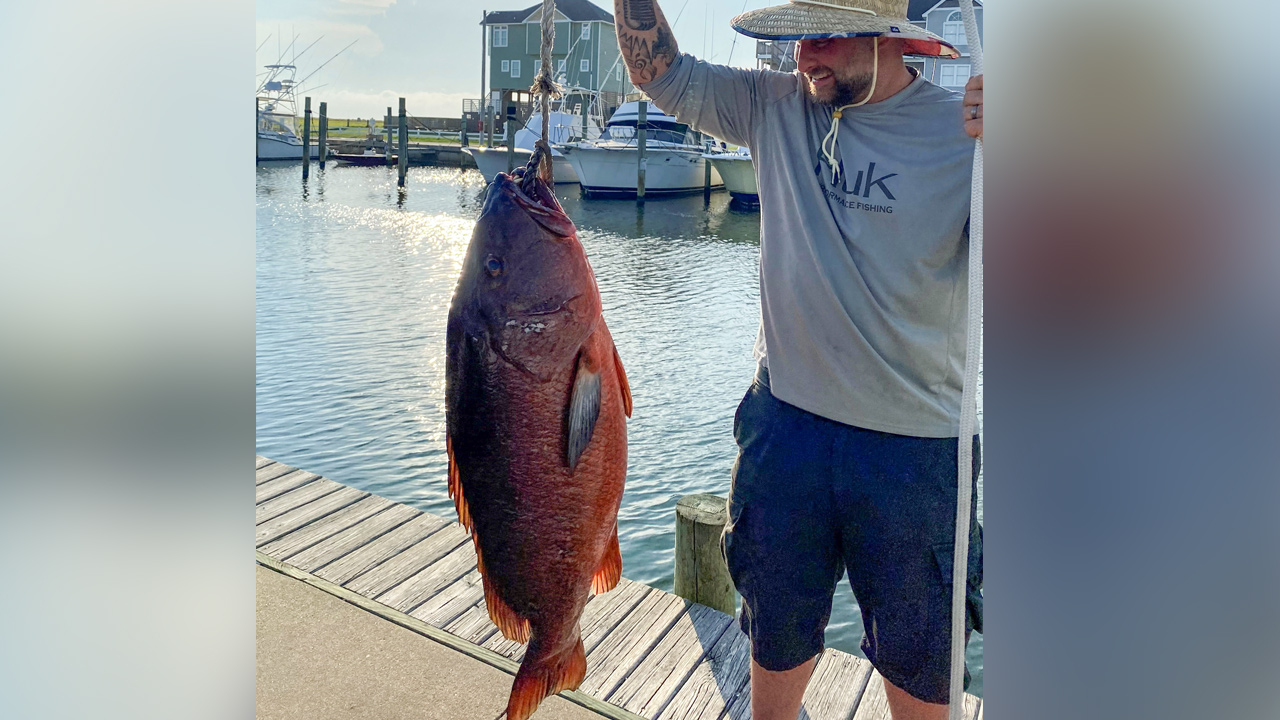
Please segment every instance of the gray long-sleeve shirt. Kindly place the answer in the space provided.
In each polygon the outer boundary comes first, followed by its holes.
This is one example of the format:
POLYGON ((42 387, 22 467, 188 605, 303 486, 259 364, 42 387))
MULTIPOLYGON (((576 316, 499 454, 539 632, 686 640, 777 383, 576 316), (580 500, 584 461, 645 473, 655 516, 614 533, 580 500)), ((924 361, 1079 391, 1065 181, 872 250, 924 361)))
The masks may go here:
POLYGON ((957 437, 966 333, 968 238, 973 141, 962 131, 961 96, 918 77, 891 99, 843 111, 835 156, 844 168, 837 183, 820 147, 831 126, 833 108, 814 101, 805 90, 803 75, 738 69, 706 63, 686 54, 658 79, 641 87, 658 107, 698 129, 752 150, 761 202, 761 328, 756 344, 756 357, 768 367, 772 393, 785 402, 845 424, 892 433, 925 437, 957 437))

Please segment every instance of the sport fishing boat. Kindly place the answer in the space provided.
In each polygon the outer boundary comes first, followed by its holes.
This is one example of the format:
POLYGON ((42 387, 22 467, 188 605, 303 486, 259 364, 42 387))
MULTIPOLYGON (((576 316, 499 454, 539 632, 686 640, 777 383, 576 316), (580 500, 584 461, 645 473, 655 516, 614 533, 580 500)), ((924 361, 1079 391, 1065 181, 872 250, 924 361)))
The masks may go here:
MULTIPOLYGON (((549 115, 549 134, 552 147, 553 173, 556 184, 580 182, 576 172, 556 146, 581 138, 582 117, 568 113, 553 111, 549 115)), ((508 171, 507 149, 505 145, 489 148, 478 146, 467 147, 462 150, 471 155, 484 178, 489 181, 498 173, 508 171)), ((522 167, 530 161, 535 144, 541 135, 542 113, 535 113, 530 116, 528 123, 515 133, 514 168, 522 167)))
MULTIPOLYGON (((572 165, 586 195, 633 197, 637 194, 639 154, 637 135, 639 100, 623 103, 609 120, 599 140, 564 144, 558 147, 572 165)), ((698 145, 687 125, 664 113, 651 103, 646 107, 646 195, 669 195, 702 192, 705 183, 704 148, 698 145)), ((711 187, 718 188, 724 184, 718 171, 713 167, 711 174, 711 187)))
MULTIPOLYGON (((303 155, 303 144, 297 133, 297 121, 295 95, 295 81, 296 65, 279 63, 266 66, 267 76, 260 86, 257 95, 257 139, 256 160, 301 160, 303 155)), ((319 158, 319 146, 314 140, 309 150, 312 158, 319 158)))
POLYGON ((726 152, 706 153, 702 157, 710 161, 722 179, 732 198, 741 202, 755 204, 759 202, 757 179, 749 148, 743 147, 735 152, 726 152))

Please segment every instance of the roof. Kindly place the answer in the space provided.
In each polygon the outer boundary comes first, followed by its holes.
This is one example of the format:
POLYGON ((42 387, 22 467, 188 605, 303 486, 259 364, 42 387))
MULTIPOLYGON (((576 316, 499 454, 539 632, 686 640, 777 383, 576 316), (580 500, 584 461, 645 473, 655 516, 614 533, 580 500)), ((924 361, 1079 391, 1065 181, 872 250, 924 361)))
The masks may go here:
POLYGON ((936 4, 937 0, 910 0, 908 10, 908 18, 913 21, 924 21, 924 13, 930 9, 936 4))
MULTIPOLYGON (((948 8, 958 8, 960 4, 958 0, 931 0, 928 2, 920 2, 920 0, 910 0, 909 18, 913 20, 923 20, 925 14, 935 9, 948 8), (919 16, 916 15, 916 9, 918 5, 922 7, 919 11, 919 16)), ((974 0, 975 9, 983 7, 982 0, 974 0)))
MULTIPOLYGON (((600 21, 612 24, 614 20, 612 14, 597 6, 588 0, 556 0, 555 5, 556 10, 575 22, 581 22, 600 21)), ((497 11, 488 13, 481 24, 483 25, 524 23, 528 17, 541 9, 543 4, 539 3, 522 10, 508 11, 497 11)))

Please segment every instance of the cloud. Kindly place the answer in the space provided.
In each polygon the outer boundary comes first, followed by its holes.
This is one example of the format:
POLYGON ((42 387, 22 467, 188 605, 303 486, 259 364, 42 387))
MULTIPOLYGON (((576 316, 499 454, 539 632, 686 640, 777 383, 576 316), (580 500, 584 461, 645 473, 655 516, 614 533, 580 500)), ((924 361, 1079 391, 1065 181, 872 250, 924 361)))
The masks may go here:
POLYGON ((307 18, 285 18, 283 19, 259 20, 256 24, 257 43, 261 43, 271 34, 273 39, 258 53, 259 64, 275 61, 277 40, 282 47, 287 46, 292 34, 298 36, 296 50, 300 51, 316 40, 322 38, 315 46, 308 51, 298 69, 314 68, 353 41, 358 42, 344 53, 367 57, 375 57, 382 54, 385 49, 379 35, 366 25, 358 23, 345 23, 307 18))
POLYGON ((338 0, 336 4, 326 9, 329 13, 340 15, 380 15, 385 13, 392 5, 396 4, 397 0, 338 0))

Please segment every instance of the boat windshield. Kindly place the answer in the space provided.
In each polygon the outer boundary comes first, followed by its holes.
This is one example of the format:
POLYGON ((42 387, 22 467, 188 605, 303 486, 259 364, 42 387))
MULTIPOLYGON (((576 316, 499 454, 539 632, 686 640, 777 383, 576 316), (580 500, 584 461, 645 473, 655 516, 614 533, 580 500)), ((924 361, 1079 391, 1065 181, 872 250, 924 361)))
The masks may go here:
POLYGON ((282 134, 292 136, 296 136, 296 132, 295 128, 296 118, 286 114, 262 112, 260 112, 258 118, 258 131, 263 132, 282 134))
MULTIPOLYGON (((687 134, 688 126, 681 123, 646 121, 646 140, 679 144, 688 144, 687 134)), ((611 139, 626 141, 635 138, 638 122, 633 119, 611 122, 607 128, 608 135, 611 139)))

